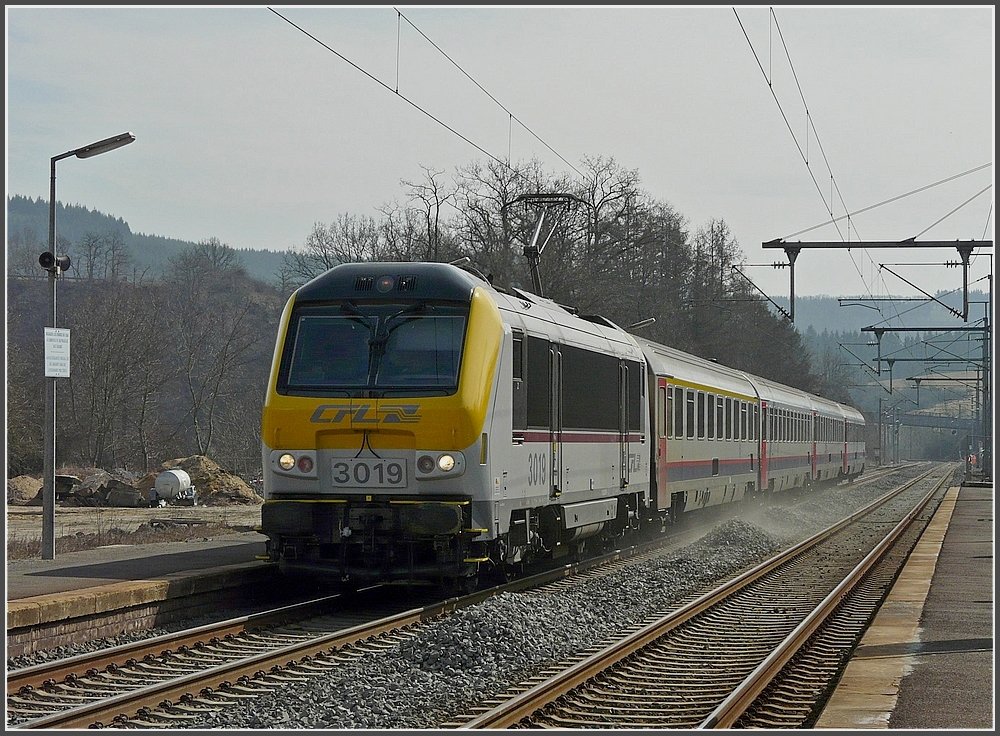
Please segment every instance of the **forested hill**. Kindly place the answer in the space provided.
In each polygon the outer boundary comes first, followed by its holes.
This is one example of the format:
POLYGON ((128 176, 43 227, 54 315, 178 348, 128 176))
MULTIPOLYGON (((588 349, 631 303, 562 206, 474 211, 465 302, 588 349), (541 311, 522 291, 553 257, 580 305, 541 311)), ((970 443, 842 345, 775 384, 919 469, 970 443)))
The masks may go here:
MULTIPOLYGON (((65 246, 59 249, 73 257, 75 247, 88 235, 105 237, 117 235, 131 257, 131 265, 142 271, 148 269, 151 276, 161 275, 170 258, 191 247, 194 243, 167 237, 133 232, 126 221, 79 205, 68 205, 56 202, 57 239, 65 246)), ((49 204, 47 200, 14 195, 7 198, 8 268, 31 264, 40 253, 48 249, 49 204), (17 251, 23 251, 19 260, 17 251)), ((277 251, 236 248, 237 252, 249 275, 268 282, 275 281, 282 262, 283 252, 277 251)))
MULTIPOLYGON (((872 308, 873 302, 828 296, 800 296, 795 301, 795 326, 802 334, 830 332, 835 334, 860 332, 861 328, 879 323, 884 319, 906 312, 904 323, 930 327, 955 326, 961 322, 940 304, 928 303, 914 309, 914 302, 877 303, 881 313, 872 308)), ((88 235, 107 236, 117 234, 131 257, 131 265, 141 271, 148 268, 150 276, 159 277, 172 257, 191 247, 194 243, 157 235, 134 233, 125 220, 77 205, 66 205, 57 202, 58 239, 63 245, 61 250, 75 257, 77 245, 88 235)), ((8 271, 14 273, 19 269, 37 269, 37 255, 48 249, 48 201, 16 195, 7 198, 8 236, 8 271)), ((272 284, 276 281, 283 261, 284 251, 235 249, 250 276, 272 284)), ((938 292, 937 297, 960 312, 963 307, 960 274, 956 272, 956 290, 950 293, 938 292)), ((984 294, 970 291, 970 320, 978 319, 983 313, 984 294)), ((773 300, 787 310, 789 305, 786 297, 775 296, 773 300)), ((895 321, 885 324, 900 324, 895 321)))

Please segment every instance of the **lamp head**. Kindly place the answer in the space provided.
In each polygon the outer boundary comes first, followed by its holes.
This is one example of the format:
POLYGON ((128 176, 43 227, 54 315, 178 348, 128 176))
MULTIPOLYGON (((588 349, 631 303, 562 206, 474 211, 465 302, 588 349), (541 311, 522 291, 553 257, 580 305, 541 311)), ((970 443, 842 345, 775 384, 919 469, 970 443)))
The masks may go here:
POLYGON ((88 145, 75 151, 75 155, 79 158, 87 158, 105 153, 135 141, 135 136, 130 132, 126 132, 88 145))

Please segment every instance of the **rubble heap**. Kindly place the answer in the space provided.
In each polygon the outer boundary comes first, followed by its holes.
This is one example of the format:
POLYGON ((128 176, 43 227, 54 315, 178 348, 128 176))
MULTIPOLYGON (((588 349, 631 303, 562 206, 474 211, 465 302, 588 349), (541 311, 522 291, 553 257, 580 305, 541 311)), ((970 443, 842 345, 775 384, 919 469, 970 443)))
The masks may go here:
MULTIPOLYGON (((156 478, 162 471, 179 468, 187 472, 197 493, 197 504, 206 506, 257 505, 264 501, 242 478, 227 472, 205 455, 173 459, 163 463, 158 470, 141 477, 123 470, 108 471, 94 468, 73 469, 77 474, 56 474, 55 479, 55 494, 58 505, 69 507, 145 507, 149 505, 150 489, 154 488, 156 478)), ((7 480, 7 504, 14 506, 42 506, 42 480, 29 475, 21 475, 7 480)))

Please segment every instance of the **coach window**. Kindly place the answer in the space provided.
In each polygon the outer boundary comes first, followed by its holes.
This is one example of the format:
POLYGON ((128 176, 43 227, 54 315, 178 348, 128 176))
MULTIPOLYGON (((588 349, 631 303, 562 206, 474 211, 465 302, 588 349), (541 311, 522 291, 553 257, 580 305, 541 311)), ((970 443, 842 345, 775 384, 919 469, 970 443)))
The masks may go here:
POLYGON ((658 437, 663 438, 667 436, 668 432, 669 412, 667 409, 667 392, 665 387, 659 387, 657 391, 657 433, 658 437))
POLYGON ((724 417, 725 415, 725 439, 732 439, 732 399, 726 396, 725 401, 724 417))
POLYGON ((702 391, 697 391, 697 437, 700 439, 704 439, 706 435, 706 423, 705 419, 706 399, 706 394, 702 391))
POLYGON ((740 417, 741 439, 748 439, 748 406, 746 402, 740 402, 740 417))
POLYGON ((724 426, 725 422, 724 417, 724 398, 721 396, 717 396, 715 409, 716 415, 716 439, 724 439, 724 426))
POLYGON ((696 423, 695 413, 696 407, 695 391, 691 389, 685 389, 686 403, 686 421, 685 426, 687 438, 691 439, 695 437, 696 423))
POLYGON ((666 437, 673 437, 673 391, 672 387, 668 387, 663 390, 665 394, 665 415, 666 437))
POLYGON ((627 401, 627 431, 639 431, 641 427, 641 419, 643 407, 643 400, 645 384, 643 378, 643 364, 633 361, 626 361, 627 401))
POLYGON ((673 437, 678 438, 683 438, 684 434, 683 428, 684 428, 683 420, 684 416, 684 389, 677 387, 673 387, 673 437))
POLYGON ((714 439, 715 435, 715 411, 716 397, 712 392, 707 395, 707 435, 708 439, 714 439))
POLYGON ((757 404, 753 404, 752 410, 753 414, 752 431, 752 439, 755 440, 759 439, 760 415, 760 406, 757 404))

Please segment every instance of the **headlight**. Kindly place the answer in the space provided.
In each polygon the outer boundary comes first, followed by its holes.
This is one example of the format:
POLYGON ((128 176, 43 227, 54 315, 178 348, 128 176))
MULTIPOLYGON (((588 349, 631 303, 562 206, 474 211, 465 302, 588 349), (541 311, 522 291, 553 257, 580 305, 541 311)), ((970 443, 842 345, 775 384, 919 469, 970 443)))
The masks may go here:
POLYGON ((444 452, 437 450, 417 450, 416 455, 416 480, 433 480, 454 479, 463 475, 466 470, 466 464, 464 456, 461 452, 453 450, 444 452))
POLYGON ((316 450, 276 450, 271 453, 270 460, 270 466, 273 472, 297 478, 308 479, 317 479, 316 450))

